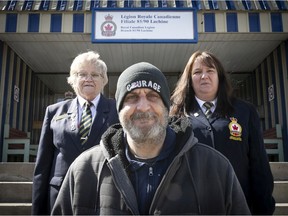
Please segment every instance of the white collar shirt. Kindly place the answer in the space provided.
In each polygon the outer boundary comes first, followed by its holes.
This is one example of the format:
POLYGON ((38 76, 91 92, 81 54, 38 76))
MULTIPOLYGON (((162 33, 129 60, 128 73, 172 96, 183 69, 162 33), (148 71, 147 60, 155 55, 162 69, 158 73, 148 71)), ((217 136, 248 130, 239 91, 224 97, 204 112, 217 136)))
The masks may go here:
MULTIPOLYGON (((99 103, 100 99, 100 95, 102 94, 98 94, 92 101, 89 101, 93 104, 90 107, 92 115, 92 122, 93 122, 97 114, 97 107, 99 103)), ((78 102, 78 117, 79 115, 78 121, 80 124, 82 114, 84 107, 84 105, 87 100, 86 100, 80 96, 77 96, 78 102)))
MULTIPOLYGON (((204 105, 205 102, 207 102, 200 99, 195 96, 195 98, 199 105, 203 113, 205 113, 206 109, 206 107, 204 105)), ((213 103, 213 106, 211 108, 211 112, 213 113, 215 111, 217 103, 217 98, 211 101, 208 101, 212 103, 213 103)))

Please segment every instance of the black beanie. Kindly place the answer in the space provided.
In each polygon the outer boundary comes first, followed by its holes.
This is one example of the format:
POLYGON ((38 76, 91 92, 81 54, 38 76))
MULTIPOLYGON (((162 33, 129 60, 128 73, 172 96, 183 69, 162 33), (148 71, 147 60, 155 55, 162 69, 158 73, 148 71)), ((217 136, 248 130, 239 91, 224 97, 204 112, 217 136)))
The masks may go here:
POLYGON ((158 93, 161 97, 165 106, 166 106, 169 112, 170 104, 170 92, 168 84, 166 78, 162 72, 158 68, 151 64, 146 62, 141 62, 133 65, 124 70, 120 76, 117 83, 117 88, 115 96, 116 100, 117 109, 118 113, 122 109, 123 101, 127 93, 128 93, 135 89, 140 88, 149 88, 153 90, 158 93))

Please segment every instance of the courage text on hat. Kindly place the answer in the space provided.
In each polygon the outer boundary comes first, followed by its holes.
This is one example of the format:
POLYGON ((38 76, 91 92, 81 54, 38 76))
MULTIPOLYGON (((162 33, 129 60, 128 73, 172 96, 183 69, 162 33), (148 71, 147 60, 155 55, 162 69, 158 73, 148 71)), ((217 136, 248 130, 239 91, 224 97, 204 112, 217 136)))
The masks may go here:
POLYGON ((161 86, 157 83, 152 81, 148 81, 148 84, 146 80, 138 80, 140 81, 136 81, 131 83, 127 85, 127 91, 131 91, 136 88, 151 88, 156 91, 159 92, 160 92, 161 86))

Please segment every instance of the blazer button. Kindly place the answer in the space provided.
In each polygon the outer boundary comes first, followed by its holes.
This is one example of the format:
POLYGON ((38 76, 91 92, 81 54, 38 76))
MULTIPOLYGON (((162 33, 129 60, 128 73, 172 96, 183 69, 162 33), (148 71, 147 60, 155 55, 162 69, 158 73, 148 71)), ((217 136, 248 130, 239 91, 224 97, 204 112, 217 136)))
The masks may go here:
POLYGON ((208 126, 205 128, 209 131, 211 131, 211 127, 209 126, 208 126))

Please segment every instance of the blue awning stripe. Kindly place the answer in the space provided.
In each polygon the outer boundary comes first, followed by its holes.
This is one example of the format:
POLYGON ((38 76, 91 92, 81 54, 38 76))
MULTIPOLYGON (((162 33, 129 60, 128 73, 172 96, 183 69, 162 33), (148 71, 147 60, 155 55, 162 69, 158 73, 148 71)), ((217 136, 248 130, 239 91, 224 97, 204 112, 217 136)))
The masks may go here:
POLYGON ((131 8, 138 7, 148 8, 153 7, 191 7, 200 10, 268 10, 288 10, 288 0, 189 0, 177 0, 173 1, 169 0, 143 0, 139 1, 127 0, 27 0, 23 1, 17 0, 0 0, 0 10, 9 11, 35 11, 39 10, 50 11, 88 11, 94 8, 105 7, 112 8, 123 7, 127 7, 131 8))

